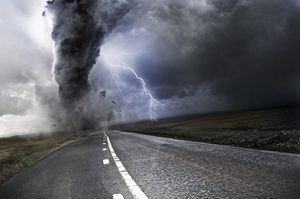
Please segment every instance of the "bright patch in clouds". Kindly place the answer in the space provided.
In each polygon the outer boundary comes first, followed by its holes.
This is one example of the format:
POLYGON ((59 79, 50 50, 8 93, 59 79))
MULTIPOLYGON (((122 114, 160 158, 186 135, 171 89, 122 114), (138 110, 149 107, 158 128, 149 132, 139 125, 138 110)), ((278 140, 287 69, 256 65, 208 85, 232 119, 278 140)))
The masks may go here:
POLYGON ((40 117, 40 115, 36 114, 34 115, 3 115, 0 119, 0 137, 5 137, 10 136, 15 134, 18 135, 26 134, 39 133, 46 133, 51 131, 51 125, 48 120, 44 117, 40 117))
POLYGON ((37 103, 36 88, 37 85, 41 87, 45 85, 53 84, 51 72, 52 52, 51 28, 49 25, 49 16, 43 18, 42 14, 45 9, 46 1, 34 0, 22 1, 12 0, 1 2, 0 13, 0 43, 1 47, 0 52, 0 68, 1 72, 0 77, 0 137, 21 134, 47 132, 51 131, 51 125, 48 119, 47 112, 41 108, 39 103, 37 103))

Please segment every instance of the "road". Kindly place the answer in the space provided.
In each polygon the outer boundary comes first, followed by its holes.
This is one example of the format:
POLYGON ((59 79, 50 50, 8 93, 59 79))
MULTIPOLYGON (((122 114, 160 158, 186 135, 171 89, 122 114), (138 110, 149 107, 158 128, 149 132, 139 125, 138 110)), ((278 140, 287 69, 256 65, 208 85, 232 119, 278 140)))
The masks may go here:
POLYGON ((239 148, 164 138, 124 132, 110 131, 105 134, 101 132, 96 133, 66 146, 43 159, 10 180, 0 188, 0 199, 7 199, 17 198, 26 199, 68 199, 131 198, 155 198, 159 199, 184 198, 265 198, 280 198, 287 199, 300 198, 300 156, 239 148))

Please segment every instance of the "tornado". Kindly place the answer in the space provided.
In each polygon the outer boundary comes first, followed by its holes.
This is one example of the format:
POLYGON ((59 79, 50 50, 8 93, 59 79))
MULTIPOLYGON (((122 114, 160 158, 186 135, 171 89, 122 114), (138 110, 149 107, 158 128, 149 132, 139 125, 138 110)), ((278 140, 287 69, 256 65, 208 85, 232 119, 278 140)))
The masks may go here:
POLYGON ((104 36, 103 27, 97 24, 97 16, 95 15, 98 1, 92 0, 57 0, 55 1, 48 1, 48 8, 54 13, 52 38, 55 43, 56 62, 54 68, 54 77, 58 85, 60 98, 66 103, 71 103, 86 95, 89 90, 88 77, 90 70, 95 63, 100 50, 100 46, 104 36))
POLYGON ((93 117, 87 113, 89 108, 87 103, 83 101, 90 91, 90 87, 88 79, 90 71, 100 53, 100 47, 103 41, 105 35, 109 33, 115 26, 118 20, 124 16, 129 9, 129 3, 125 0, 116 0, 112 1, 100 0, 53 0, 47 2, 47 12, 51 13, 53 23, 52 38, 55 44, 55 56, 56 60, 54 64, 53 72, 54 78, 58 85, 58 93, 62 106, 67 112, 63 115, 68 115, 68 123, 76 124, 74 128, 82 128, 77 123, 84 123, 90 125, 93 117))

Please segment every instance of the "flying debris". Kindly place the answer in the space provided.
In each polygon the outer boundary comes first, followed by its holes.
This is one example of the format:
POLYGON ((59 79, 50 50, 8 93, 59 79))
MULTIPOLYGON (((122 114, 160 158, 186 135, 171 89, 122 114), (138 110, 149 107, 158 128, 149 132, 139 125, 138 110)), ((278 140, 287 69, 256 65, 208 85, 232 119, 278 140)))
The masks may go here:
POLYGON ((116 105, 118 104, 113 100, 112 99, 112 103, 116 105))
POLYGON ((61 119, 56 116, 52 114, 48 114, 49 117, 54 120, 61 121, 59 120, 61 119))
POLYGON ((42 16, 45 17, 46 15, 46 11, 43 11, 42 16))
POLYGON ((48 0, 47 3, 48 4, 53 4, 55 0, 48 0))
MULTIPOLYGON (((61 118, 58 117, 54 115, 50 114, 48 114, 49 117, 56 122, 60 124, 62 123, 62 122, 61 118)), ((57 124, 53 124, 52 126, 57 126, 57 124)))
POLYGON ((78 112, 82 112, 83 111, 83 107, 82 106, 78 106, 77 108, 78 112))
POLYGON ((106 90, 104 90, 100 92, 100 97, 101 97, 105 98, 106 96, 106 90))

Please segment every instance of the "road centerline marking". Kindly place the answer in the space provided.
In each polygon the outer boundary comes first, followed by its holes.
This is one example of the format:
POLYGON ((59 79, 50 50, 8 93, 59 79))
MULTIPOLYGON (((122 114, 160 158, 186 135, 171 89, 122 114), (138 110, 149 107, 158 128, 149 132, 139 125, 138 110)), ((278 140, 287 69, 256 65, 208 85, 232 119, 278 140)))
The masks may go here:
POLYGON ((107 151, 107 148, 103 148, 103 151, 107 151))
POLYGON ((109 159, 104 159, 103 162, 104 165, 109 164, 109 159))
POLYGON ((124 199, 123 195, 121 194, 113 194, 113 199, 124 199))
POLYGON ((115 163, 127 186, 135 199, 148 199, 148 198, 138 185, 136 183, 127 171, 125 167, 123 165, 121 161, 118 157, 113 148, 110 141, 109 137, 104 133, 108 143, 109 149, 115 163))

